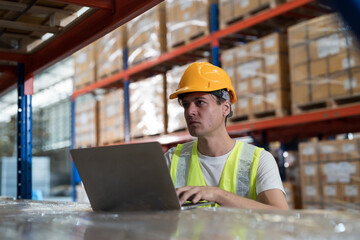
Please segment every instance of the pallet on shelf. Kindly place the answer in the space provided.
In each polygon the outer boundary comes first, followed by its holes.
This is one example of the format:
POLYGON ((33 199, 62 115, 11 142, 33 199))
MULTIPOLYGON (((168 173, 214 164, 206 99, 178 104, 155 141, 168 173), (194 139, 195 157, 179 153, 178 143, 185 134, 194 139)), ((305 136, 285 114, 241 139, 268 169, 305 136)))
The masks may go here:
POLYGON ((101 38, 95 42, 96 60, 96 79, 99 80, 112 75, 123 70, 124 61, 123 56, 123 52, 126 45, 126 27, 122 26, 109 33, 101 38))
POLYGON ((98 116, 97 109, 97 105, 96 101, 91 94, 87 94, 78 97, 75 102, 75 148, 86 147, 92 147, 97 146, 98 116))
POLYGON ((95 49, 95 45, 96 44, 92 43, 77 52, 73 55, 74 63, 74 89, 77 90, 81 89, 95 82, 96 82, 96 66, 95 49))
POLYGON ((335 209, 342 210, 352 208, 351 205, 360 202, 360 179, 359 146, 360 142, 358 139, 348 140, 339 140, 321 141, 317 143, 302 143, 299 145, 300 149, 300 159, 302 182, 303 201, 305 206, 312 203, 320 204, 322 209, 335 209), (338 206, 340 202, 343 206, 338 206))
POLYGON ((354 36, 342 22, 336 14, 328 14, 293 26, 288 29, 289 35, 289 54, 291 69, 292 107, 293 113, 297 114, 319 109, 329 108, 333 108, 350 103, 355 103, 359 102, 360 85, 360 47, 354 36))
POLYGON ((234 120, 243 120, 260 119, 270 117, 282 117, 290 114, 290 101, 287 56, 287 43, 286 35, 274 33, 254 41, 245 45, 226 50, 222 52, 222 66, 232 80, 239 101, 234 104, 234 120))
POLYGON ((255 1, 247 0, 243 1, 231 0, 219 0, 219 15, 220 29, 223 29, 232 24, 260 13, 265 10, 272 9, 277 7, 281 4, 285 2, 285 0, 261 0, 255 1))
POLYGON ((216 3, 216 0, 204 0, 200 1, 196 0, 189 0, 181 1, 171 0, 167 0, 166 3, 167 36, 168 51, 177 47, 185 45, 201 37, 209 35, 210 29, 210 7, 212 3, 216 3))
POLYGON ((129 91, 130 99, 130 134, 131 138, 137 138, 147 136, 160 134, 165 132, 165 126, 164 87, 163 87, 166 80, 163 75, 160 74, 155 76, 135 82, 130 84, 130 93, 129 91))
POLYGON ((124 89, 118 89, 109 92, 102 97, 99 102, 99 129, 100 127, 99 136, 99 145, 107 145, 117 143, 123 141, 125 137, 124 124, 124 89))
POLYGON ((126 24, 128 39, 127 37, 128 55, 128 62, 129 66, 133 66, 140 63, 153 58, 158 57, 163 53, 165 53, 167 48, 166 39, 166 25, 165 6, 165 2, 158 5, 144 13, 133 19, 126 24))

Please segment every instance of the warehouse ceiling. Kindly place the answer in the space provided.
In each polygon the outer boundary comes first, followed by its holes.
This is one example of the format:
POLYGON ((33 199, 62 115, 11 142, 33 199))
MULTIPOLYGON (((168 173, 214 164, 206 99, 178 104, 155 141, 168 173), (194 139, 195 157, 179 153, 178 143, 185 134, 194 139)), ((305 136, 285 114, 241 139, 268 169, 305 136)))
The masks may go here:
POLYGON ((162 1, 163 0, 134 0, 130 1, 114 0, 0 0, 0 94, 16 83, 17 79, 17 71, 16 67, 18 63, 25 63, 25 77, 27 78, 43 70, 87 45, 162 1))

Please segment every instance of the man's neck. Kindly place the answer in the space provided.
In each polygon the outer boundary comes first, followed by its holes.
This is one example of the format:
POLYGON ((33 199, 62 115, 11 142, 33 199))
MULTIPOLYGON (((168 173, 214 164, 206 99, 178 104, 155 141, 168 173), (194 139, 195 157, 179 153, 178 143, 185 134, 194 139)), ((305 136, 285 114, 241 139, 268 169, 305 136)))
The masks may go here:
POLYGON ((202 154, 207 156, 214 157, 221 156, 229 152, 234 146, 236 141, 230 138, 230 137, 227 133, 222 135, 202 137, 198 137, 198 151, 202 154))

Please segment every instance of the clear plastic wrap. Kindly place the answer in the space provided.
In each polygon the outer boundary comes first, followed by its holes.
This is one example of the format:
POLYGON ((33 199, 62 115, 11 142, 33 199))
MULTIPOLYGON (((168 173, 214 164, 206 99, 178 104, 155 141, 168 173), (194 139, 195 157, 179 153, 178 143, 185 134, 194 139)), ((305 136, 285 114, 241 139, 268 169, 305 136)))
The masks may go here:
POLYGON ((329 14, 306 21, 291 27, 288 29, 289 37, 289 56, 291 68, 292 96, 292 100, 293 108, 295 113, 300 113, 314 105, 320 103, 324 105, 332 106, 332 99, 338 105, 343 100, 360 95, 360 47, 355 37, 343 23, 337 14, 329 14))
POLYGON ((127 23, 127 33, 129 37, 127 40, 127 45, 129 50, 128 61, 129 66, 132 66, 151 58, 154 58, 159 56, 166 51, 166 33, 165 10, 165 6, 163 2, 155 7, 140 15, 127 23))
POLYGON ((86 94, 76 98, 75 105, 75 147, 78 148, 83 147, 96 146, 96 101, 94 97, 90 94, 86 94))
POLYGON ((302 179, 303 201, 304 208, 335 209, 341 210, 348 209, 353 209, 360 210, 360 192, 360 163, 359 165, 360 153, 359 149, 360 139, 354 139, 352 140, 337 140, 314 142, 301 143, 299 146, 299 152, 301 168, 300 174, 302 179))
POLYGON ((124 89, 118 89, 109 92, 102 97, 99 102, 99 129, 100 127, 99 136, 99 144, 104 145, 122 141, 124 138, 125 133, 124 132, 124 89))
POLYGON ((95 76, 95 46, 94 44, 90 44, 77 52, 73 55, 74 63, 74 89, 77 90, 82 88, 95 82, 96 81, 95 76))
POLYGON ((124 34, 124 29, 125 28, 121 27, 109 33, 98 40, 97 40, 95 44, 96 48, 96 69, 97 81, 105 77, 110 76, 115 73, 123 70, 123 62, 124 34))
POLYGON ((343 212, 317 211, 263 211, 222 208, 207 208, 184 211, 150 212, 96 213, 92 212, 88 204, 73 203, 22 201, 7 200, 3 198, 0 202, 0 239, 75 239, 152 239, 156 240, 169 239, 293 239, 325 239, 329 240, 336 239, 358 239, 360 232, 360 219, 357 213, 343 212))
POLYGON ((208 35, 209 31, 209 22, 210 0, 184 0, 186 1, 167 0, 166 3, 167 39, 168 49, 181 45, 185 44, 194 39, 200 36, 208 35))
POLYGON ((130 137, 139 137, 164 133, 165 129, 164 120, 164 80, 163 75, 158 75, 139 81, 131 83, 129 89, 130 87, 130 137))
MULTIPOLYGON (((184 110, 182 106, 178 103, 177 99, 173 99, 173 100, 167 98, 167 109, 168 123, 167 130, 169 133, 185 129, 187 127, 184 115, 184 110)), ((189 64, 182 66, 173 68, 172 70, 168 71, 166 75, 167 85, 167 93, 168 97, 171 93, 175 92, 178 86, 180 80, 184 72, 189 65, 189 64)))
POLYGON ((245 117, 249 118, 258 117, 269 114, 273 116, 279 116, 288 115, 290 108, 290 94, 288 74, 287 54, 286 35, 275 33, 244 45, 227 50, 222 53, 222 66, 229 75, 232 80, 238 99, 234 106, 234 118, 240 118, 245 117))

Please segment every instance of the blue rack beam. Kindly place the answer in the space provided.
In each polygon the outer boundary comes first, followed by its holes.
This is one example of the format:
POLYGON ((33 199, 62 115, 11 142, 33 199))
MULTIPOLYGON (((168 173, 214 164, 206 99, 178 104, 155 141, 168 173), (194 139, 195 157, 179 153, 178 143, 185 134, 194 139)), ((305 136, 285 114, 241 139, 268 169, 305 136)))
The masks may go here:
POLYGON ((32 83, 33 79, 29 79, 28 86, 25 87, 24 64, 19 62, 17 67, 18 85, 18 101, 17 124, 17 199, 32 199, 32 94, 32 83))
MULTIPOLYGON (((72 197, 73 201, 75 201, 77 196, 76 195, 76 185, 80 183, 81 181, 79 174, 75 165, 73 161, 71 161, 71 177, 72 193, 72 197)), ((72 149, 75 148, 75 100, 72 100, 71 103, 71 144, 70 148, 72 149)))

